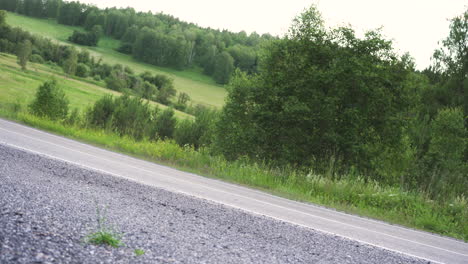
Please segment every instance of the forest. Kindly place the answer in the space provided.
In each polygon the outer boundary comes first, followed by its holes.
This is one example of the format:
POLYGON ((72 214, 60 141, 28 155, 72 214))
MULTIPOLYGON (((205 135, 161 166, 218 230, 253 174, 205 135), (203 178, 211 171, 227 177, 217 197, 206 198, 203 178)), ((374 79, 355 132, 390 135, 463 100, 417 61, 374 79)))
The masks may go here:
POLYGON ((141 61, 159 66, 170 67, 180 70, 193 67, 201 67, 204 73, 212 77, 220 84, 227 84, 235 68, 251 73, 256 72, 257 68, 258 54, 262 44, 276 38, 268 34, 260 35, 254 32, 248 35, 244 32, 234 33, 225 30, 221 31, 209 28, 202 28, 194 24, 184 22, 167 14, 146 12, 137 12, 132 8, 119 9, 115 8, 100 9, 94 6, 73 1, 69 2, 58 0, 5 0, 0 2, 0 9, 34 17, 55 19, 61 24, 83 27, 88 33, 76 32, 71 40, 79 44, 95 46, 95 32, 100 32, 121 41, 120 52, 126 53, 141 61))

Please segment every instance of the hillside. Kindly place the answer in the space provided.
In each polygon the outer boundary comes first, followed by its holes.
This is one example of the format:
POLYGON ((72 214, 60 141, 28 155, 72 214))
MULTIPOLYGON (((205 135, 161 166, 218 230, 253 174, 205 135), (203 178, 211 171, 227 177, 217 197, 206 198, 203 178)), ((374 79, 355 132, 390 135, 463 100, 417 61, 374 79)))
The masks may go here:
MULTIPOLYGON (((51 78, 52 76, 56 78, 59 84, 64 90, 70 102, 71 109, 76 108, 82 111, 106 94, 120 95, 120 93, 110 90, 84 80, 70 78, 51 66, 40 64, 30 63, 30 70, 24 72, 16 62, 16 57, 5 53, 0 53, 0 109, 2 104, 8 106, 8 105, 19 104, 23 108, 33 100, 37 87, 47 80, 51 78)), ((191 116, 179 111, 175 111, 176 117, 182 119, 191 116)), ((167 107, 157 103, 151 102, 152 105, 165 109, 167 107)))
POLYGON ((130 55, 120 53, 115 50, 119 45, 119 41, 108 37, 102 37, 97 47, 88 47, 75 45, 67 41, 68 36, 72 34, 73 30, 83 30, 78 27, 69 26, 58 24, 55 20, 34 18, 20 15, 8 11, 7 22, 10 26, 19 27, 36 34, 56 40, 60 42, 86 49, 94 56, 98 58, 102 58, 104 62, 111 64, 119 63, 131 67, 135 72, 140 73, 146 71, 154 73, 165 74, 169 76, 174 80, 174 84, 177 91, 186 93, 190 96, 192 104, 200 104, 217 107, 221 107, 224 103, 224 99, 227 93, 223 87, 216 84, 210 77, 203 75, 195 70, 189 70, 179 71, 167 68, 159 67, 135 61, 130 55))

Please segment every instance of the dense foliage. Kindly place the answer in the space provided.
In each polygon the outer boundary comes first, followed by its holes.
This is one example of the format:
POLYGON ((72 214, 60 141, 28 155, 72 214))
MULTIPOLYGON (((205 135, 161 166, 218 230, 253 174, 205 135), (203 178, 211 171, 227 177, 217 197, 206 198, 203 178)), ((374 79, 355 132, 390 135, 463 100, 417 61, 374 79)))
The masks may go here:
POLYGON ((220 125, 220 147, 227 156, 234 158, 244 155, 261 159, 273 160, 281 164, 311 165, 314 161, 327 161, 333 156, 349 166, 355 165, 359 168, 366 168, 371 157, 383 149, 395 147, 401 139, 402 121, 400 117, 406 106, 403 83, 408 72, 405 64, 397 59, 392 53, 390 43, 382 39, 377 32, 368 32, 364 39, 358 39, 350 28, 340 28, 329 32, 325 29, 316 11, 312 9, 298 18, 289 36, 270 45, 261 62, 261 70, 257 76, 249 78, 241 73, 234 82, 220 125))
POLYGON ((252 160, 263 161, 277 165, 307 168, 336 177, 343 173, 362 174, 368 179, 413 190, 417 189, 438 198, 451 197, 467 193, 468 185, 466 107, 467 73, 467 46, 468 19, 467 12, 453 20, 449 37, 443 43, 443 47, 434 54, 435 65, 421 73, 415 70, 410 57, 406 55, 399 57, 393 53, 390 41, 383 39, 378 32, 368 32, 363 39, 357 38, 351 28, 326 29, 318 12, 312 8, 296 19, 287 37, 269 44, 260 60, 258 74, 249 76, 239 71, 232 82, 228 99, 217 126, 216 149, 232 160, 247 157, 252 160))

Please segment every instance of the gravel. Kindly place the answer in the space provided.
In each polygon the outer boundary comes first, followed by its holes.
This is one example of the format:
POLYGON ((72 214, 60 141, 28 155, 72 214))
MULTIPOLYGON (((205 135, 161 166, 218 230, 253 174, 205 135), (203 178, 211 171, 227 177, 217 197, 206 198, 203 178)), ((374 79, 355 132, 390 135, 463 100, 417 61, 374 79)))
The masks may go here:
POLYGON ((200 199, 147 186, 83 168, 60 161, 0 144, 0 263, 429 263, 424 261, 354 241, 304 228, 265 217, 258 216, 200 199), (92 245, 86 241, 87 236, 97 230, 98 208, 105 219, 105 226, 120 234, 121 240, 125 245, 118 248, 92 245), (142 249, 145 253, 140 256, 135 255, 135 249, 142 249))

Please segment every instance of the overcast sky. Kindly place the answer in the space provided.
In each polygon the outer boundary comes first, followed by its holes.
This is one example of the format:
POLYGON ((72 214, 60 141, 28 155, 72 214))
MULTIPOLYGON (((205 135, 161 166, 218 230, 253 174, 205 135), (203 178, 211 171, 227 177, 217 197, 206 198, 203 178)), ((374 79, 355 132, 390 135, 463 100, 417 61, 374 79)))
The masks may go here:
POLYGON ((429 65, 432 53, 438 46, 438 42, 448 35, 449 19, 462 13, 468 6, 468 0, 164 0, 78 0, 85 3, 92 3, 100 7, 125 7, 130 6, 139 11, 163 12, 174 16, 188 22, 192 22, 204 27, 209 27, 221 29, 228 29, 236 32, 244 30, 248 33, 255 31, 261 34, 266 32, 276 35, 282 35, 287 32, 293 18, 312 4, 316 5, 326 21, 326 25, 332 27, 349 24, 359 33, 372 29, 383 27, 383 32, 386 37, 394 41, 394 46, 399 53, 408 52, 415 58, 418 68, 422 69, 429 65))

